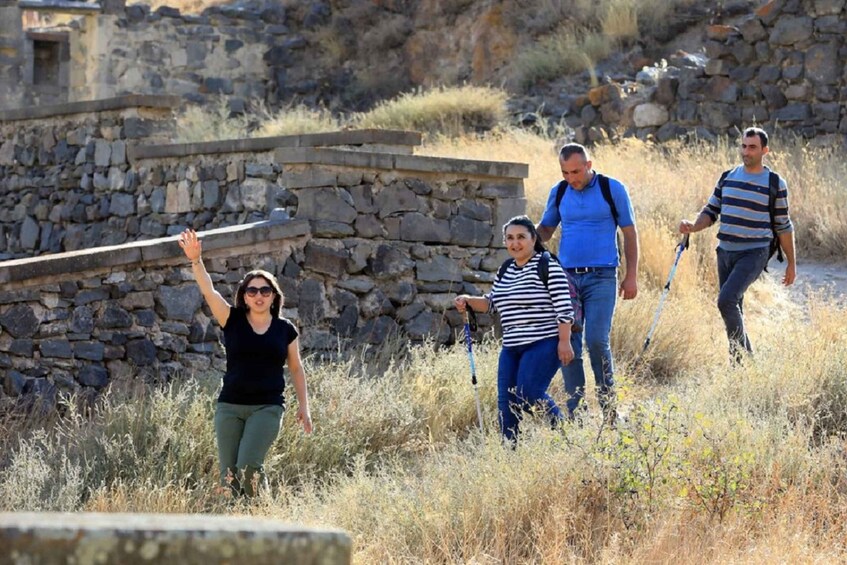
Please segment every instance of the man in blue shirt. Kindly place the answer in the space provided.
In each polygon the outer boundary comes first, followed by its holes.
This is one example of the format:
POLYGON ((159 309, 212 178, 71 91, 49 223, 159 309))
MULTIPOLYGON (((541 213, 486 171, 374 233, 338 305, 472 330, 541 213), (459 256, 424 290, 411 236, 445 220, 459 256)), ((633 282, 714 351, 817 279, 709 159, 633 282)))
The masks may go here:
POLYGON ((560 223, 562 228, 558 256, 577 291, 582 305, 582 333, 572 332, 571 341, 575 355, 573 361, 562 368, 568 399, 567 404, 569 415, 573 415, 585 393, 585 374, 582 360, 583 336, 585 340, 601 406, 608 422, 615 423, 614 367, 609 338, 617 295, 626 300, 635 298, 637 294, 638 240, 631 203, 626 187, 617 180, 600 175, 594 171, 586 147, 572 142, 562 147, 558 156, 564 181, 557 184, 551 190, 543 216, 537 230, 543 242, 549 240, 560 223), (619 226, 623 234, 626 271, 618 288, 617 279, 619 257, 616 234, 619 226))
POLYGON ((767 132, 759 128, 746 128, 741 139, 741 153, 743 164, 729 171, 717 184, 711 197, 694 222, 682 219, 678 230, 684 234, 694 233, 709 227, 720 218, 718 236, 717 261, 719 284, 718 307, 724 321, 729 341, 731 362, 740 362, 744 352, 751 353, 752 348, 743 323, 743 297, 746 290, 761 274, 767 265, 770 255, 771 242, 776 236, 787 262, 782 284, 792 285, 796 277, 795 249, 792 223, 789 216, 787 187, 785 181, 772 173, 763 163, 763 157, 769 153, 767 132), (772 174, 778 181, 772 219, 770 207, 770 187, 772 174))

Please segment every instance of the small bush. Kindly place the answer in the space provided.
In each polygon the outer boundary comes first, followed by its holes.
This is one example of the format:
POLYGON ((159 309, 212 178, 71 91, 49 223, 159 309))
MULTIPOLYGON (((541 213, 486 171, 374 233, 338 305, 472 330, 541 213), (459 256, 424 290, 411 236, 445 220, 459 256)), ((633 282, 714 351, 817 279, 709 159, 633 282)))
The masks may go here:
POLYGON ((433 134, 443 134, 451 136, 490 130, 506 121, 506 108, 507 94, 502 90, 486 87, 465 85, 460 87, 441 87, 429 90, 421 90, 403 94, 396 98, 380 103, 371 111, 358 115, 355 120, 358 126, 366 128, 397 129, 411 129, 433 134))
POLYGON ((638 9, 636 4, 631 0, 616 0, 608 4, 605 11, 601 16, 601 28, 603 35, 619 43, 627 43, 639 36, 638 19, 638 9))
POLYGON ((607 57, 611 52, 611 39, 600 34, 571 28, 559 31, 542 39, 538 43, 518 54, 513 65, 513 74, 521 86, 528 87, 539 81, 549 81, 565 75, 585 71, 593 72, 595 62, 607 57))
POLYGON ((259 126, 250 133, 250 137, 265 137, 336 131, 342 128, 339 122, 327 109, 314 109, 301 105, 297 105, 284 108, 272 114, 265 112, 259 117, 259 126))
POLYGON ((233 116, 228 103, 225 97, 220 97, 212 103, 205 106, 190 106, 176 118, 176 143, 189 143, 247 138, 249 128, 249 118, 245 116, 233 116))

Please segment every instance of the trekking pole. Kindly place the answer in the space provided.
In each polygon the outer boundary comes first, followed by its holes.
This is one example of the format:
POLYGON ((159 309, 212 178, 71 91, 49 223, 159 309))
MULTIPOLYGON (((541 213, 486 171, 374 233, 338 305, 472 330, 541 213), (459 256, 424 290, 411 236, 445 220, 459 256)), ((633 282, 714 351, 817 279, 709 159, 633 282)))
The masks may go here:
POLYGON ((469 315, 471 308, 469 304, 466 304, 464 316, 464 330, 465 338, 469 359, 471 371, 471 380, 474 390, 477 415, 480 431, 484 433, 481 408, 475 364, 472 346, 472 342, 469 315))
POLYGON ((668 277, 667 281, 660 298, 658 307, 651 326, 649 330, 641 352, 641 356, 645 353, 651 341, 651 339, 656 327, 667 295, 670 289, 671 282, 673 278, 683 251, 689 247, 689 234, 685 234, 680 242, 677 246, 676 256, 668 277))

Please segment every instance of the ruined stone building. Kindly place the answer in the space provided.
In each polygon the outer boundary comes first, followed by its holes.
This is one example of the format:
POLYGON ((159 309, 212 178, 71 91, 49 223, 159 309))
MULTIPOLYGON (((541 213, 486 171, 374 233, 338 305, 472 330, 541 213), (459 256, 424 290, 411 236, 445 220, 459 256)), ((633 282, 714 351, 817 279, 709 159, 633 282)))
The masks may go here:
MULTIPOLYGON (((176 8, 124 4, 125 0, 103 0, 98 3, 69 0, 0 0, 0 109, 102 99, 129 94, 177 95, 188 103, 205 103, 222 96, 236 114, 257 100, 273 107, 292 100, 342 111, 366 107, 380 97, 421 85, 460 82, 499 83, 497 69, 516 56, 517 37, 502 45, 492 39, 516 33, 505 25, 500 2, 471 3, 467 12, 446 21, 430 1, 409 4, 408 13, 390 13, 370 2, 360 3, 372 11, 354 25, 326 2, 301 3, 309 9, 297 12, 274 0, 252 2, 249 9, 234 3, 206 8, 200 15, 181 14, 176 8)), ((729 25, 702 25, 702 47, 695 53, 670 53, 666 60, 627 77, 607 78, 591 92, 548 91, 542 102, 552 119, 566 122, 577 141, 592 142, 621 134, 662 141, 694 135, 702 139, 734 133, 753 122, 769 129, 791 130, 806 137, 839 141, 847 132, 847 115, 842 101, 847 90, 845 66, 847 22, 846 0, 771 0, 729 25)))
MULTIPOLYGON (((209 95, 226 95, 233 110, 239 111, 249 99, 276 101, 278 85, 285 86, 284 73, 276 67, 286 60, 285 49, 298 47, 288 42, 283 10, 250 11, 231 7, 209 8, 202 16, 182 15, 176 9, 160 8, 154 12, 142 5, 126 6, 123 0, 104 0, 98 3, 69 0, 0 0, 0 109, 102 99, 127 94, 168 94, 181 96, 188 102, 205 102, 209 95)), ((310 86, 296 83, 292 86, 307 95, 310 86)))

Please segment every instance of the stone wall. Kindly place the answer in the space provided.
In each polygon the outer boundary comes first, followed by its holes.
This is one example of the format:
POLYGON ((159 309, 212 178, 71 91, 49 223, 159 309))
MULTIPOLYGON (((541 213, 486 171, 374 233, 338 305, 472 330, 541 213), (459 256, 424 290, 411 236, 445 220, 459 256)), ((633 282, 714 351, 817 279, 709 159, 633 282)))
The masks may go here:
MULTIPOLYGON (((142 3, 123 7, 123 0, 99 1, 100 9, 68 8, 77 3, 46 0, 17 0, 32 28, 58 30, 55 14, 72 15, 76 20, 60 28, 67 38, 69 84, 60 84, 65 98, 51 101, 33 84, 26 85, 27 105, 103 98, 128 93, 176 94, 194 102, 208 101, 212 96, 223 95, 234 111, 241 111, 247 101, 264 101, 272 106, 293 101, 345 111, 365 110, 379 100, 419 86, 472 80, 477 83, 502 83, 501 70, 510 62, 518 37, 503 6, 466 2, 456 4, 437 1, 399 2, 240 0, 206 8, 201 15, 181 14, 178 8, 163 6, 152 12, 142 3)), ((33 44, 18 33, 19 43, 33 44)))
POLYGON ((24 94, 21 82, 23 63, 22 57, 23 53, 23 35, 22 24, 16 0, 0 0, 0 108, 7 107, 20 107, 24 94))
POLYGON ((231 98, 231 107, 236 110, 242 109, 246 99, 266 99, 270 74, 267 55, 272 46, 280 42, 286 32, 283 8, 257 13, 223 7, 209 10, 202 16, 182 16, 177 9, 162 8, 152 13, 146 5, 127 6, 126 15, 99 15, 86 17, 70 37, 71 68, 70 101, 106 98, 128 92, 177 95, 194 102, 205 102, 207 95, 225 95, 231 98))
MULTIPOLYGON (((376 98, 434 81, 455 83, 471 77, 475 82, 491 81, 511 58, 520 37, 507 25, 505 7, 473 3, 449 9, 434 1, 393 7, 383 3, 359 3, 358 7, 317 2, 291 7, 257 1, 251 9, 232 6, 211 7, 200 16, 182 15, 175 8, 162 7, 153 12, 140 4, 101 13, 82 14, 68 26, 69 100, 101 98, 132 92, 176 95, 193 102, 211 102, 221 94, 234 112, 243 111, 249 101, 263 100, 273 106, 293 99, 345 110, 366 106, 376 98)), ((664 141, 688 135, 711 139, 755 122, 772 130, 777 125, 807 136, 844 136, 847 126, 840 101, 847 86, 842 64, 847 13, 844 0, 771 0, 735 26, 713 25, 703 28, 704 52, 676 53, 633 76, 611 72, 602 85, 588 92, 571 91, 565 86, 531 102, 555 109, 554 120, 564 117, 579 142, 592 142, 622 134, 664 141)), ((27 91, 20 83, 24 36, 14 17, 14 2, 2 0, 0 32, 0 89, 9 93, 0 97, 0 105, 15 105, 27 91)))
POLYGON ((485 291, 505 256, 499 229, 507 219, 526 210, 523 188, 527 165, 415 156, 412 152, 421 135, 409 132, 359 131, 181 145, 122 143, 129 118, 104 101, 101 113, 78 113, 0 123, 7 136, 0 152, 10 164, 0 165, 8 215, 0 215, 0 230, 7 234, 7 248, 30 256, 0 262, 0 397, 38 399, 39 407, 52 408, 61 391, 93 395, 113 379, 134 374, 165 381, 175 375, 223 369, 219 330, 212 321, 174 236, 190 225, 203 235, 206 264, 218 289, 231 300, 233 286, 251 268, 264 268, 279 277, 286 300, 284 314, 300 326, 304 350, 328 352, 359 344, 381 344, 394 335, 408 341, 450 343, 461 320, 450 307, 455 293, 485 291), (55 254, 43 241, 55 242, 63 251, 55 254))
MULTIPOLYGON (((5 396, 13 397, 25 396, 45 410, 54 407, 60 393, 76 392, 89 397, 118 377, 138 377, 164 381, 182 373, 195 374, 224 368, 219 337, 188 266, 174 237, 114 247, 106 247, 0 263, 0 362, 5 396)), ((304 221, 281 223, 266 223, 206 232, 204 239, 207 267, 220 291, 231 301, 231 286, 254 264, 277 270, 277 265, 284 265, 296 247, 302 251, 309 228, 304 221)))
POLYGON ((200 15, 183 15, 177 8, 161 7, 152 13, 148 5, 140 4, 124 7, 121 0, 112 3, 111 9, 85 10, 56 5, 52 9, 22 0, 20 9, 15 1, 4 0, 0 43, 7 43, 18 55, 0 63, 0 88, 15 88, 16 97, 0 97, 0 108, 16 108, 23 102, 34 105, 102 99, 133 93, 177 95, 190 102, 203 103, 223 97, 232 111, 243 112, 248 101, 263 101, 272 104, 295 96, 317 102, 316 94, 321 86, 309 73, 310 65, 302 65, 300 74, 286 72, 292 54, 306 47, 304 36, 288 28, 285 9, 280 2, 258 10, 227 6, 212 6, 200 15), (23 69, 33 66, 20 56, 27 51, 32 59, 31 39, 21 31, 21 13, 35 8, 45 14, 70 12, 69 22, 59 27, 64 38, 58 40, 69 59, 61 65, 68 78, 53 89, 21 81, 23 69))
POLYGON ((176 233, 179 225, 207 229, 265 219, 272 208, 290 205, 291 194, 280 186, 269 188, 280 175, 280 166, 273 163, 273 149, 284 146, 335 145, 410 154, 414 145, 420 144, 420 134, 408 132, 365 131, 336 134, 322 134, 182 145, 137 145, 169 141, 173 128, 173 109, 178 100, 174 97, 130 96, 112 100, 19 110, 0 111, 0 258, 10 258, 82 249, 100 245, 112 245, 176 233), (173 167, 160 165, 146 157, 160 155, 183 156, 173 167), (133 155, 140 164, 133 166, 133 155))
POLYGON ((127 145, 142 140, 153 143, 169 140, 173 129, 173 110, 178 100, 173 97, 127 96, 116 99, 77 103, 48 107, 0 111, 0 258, 28 256, 40 253, 73 250, 136 239, 141 229, 137 219, 130 217, 135 204, 138 175, 131 170, 127 155, 127 145))
POLYGON ((773 132, 777 127, 823 142, 841 142, 847 131, 847 114, 842 101, 847 95, 847 73, 843 64, 847 51, 844 35, 847 30, 847 11, 844 0, 772 0, 752 13, 737 26, 711 25, 705 31, 705 57, 681 53, 671 58, 666 64, 643 69, 635 83, 615 83, 599 86, 576 100, 569 123, 575 128, 579 141, 596 141, 608 136, 617 128, 630 135, 662 141, 692 135, 707 139, 722 135, 736 136, 742 127, 757 124, 773 132))

